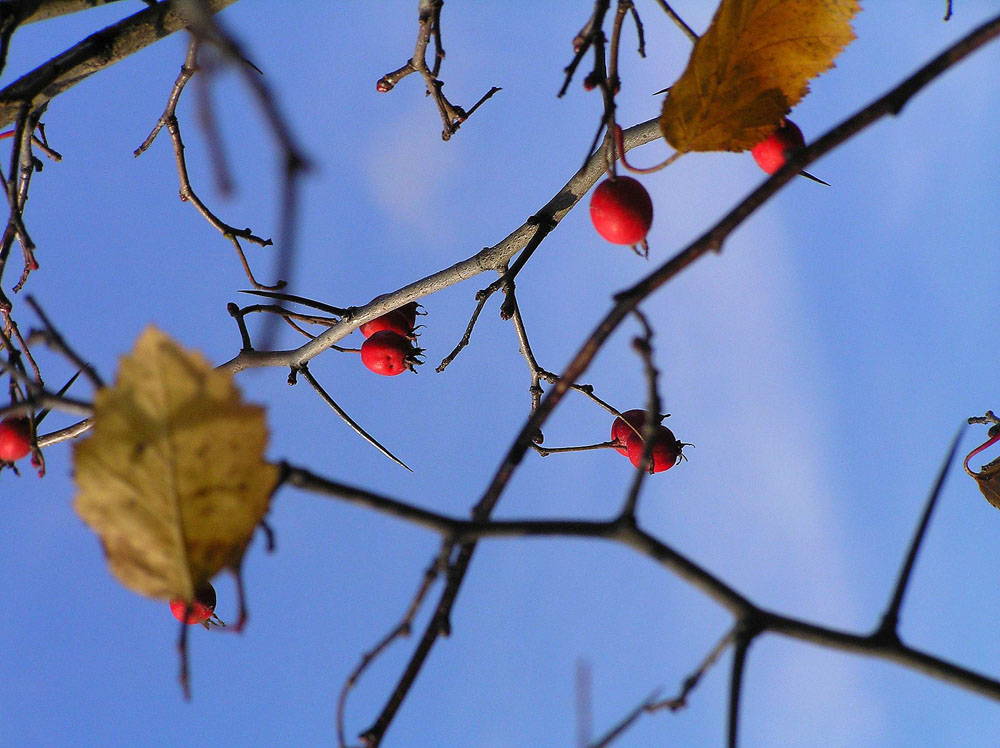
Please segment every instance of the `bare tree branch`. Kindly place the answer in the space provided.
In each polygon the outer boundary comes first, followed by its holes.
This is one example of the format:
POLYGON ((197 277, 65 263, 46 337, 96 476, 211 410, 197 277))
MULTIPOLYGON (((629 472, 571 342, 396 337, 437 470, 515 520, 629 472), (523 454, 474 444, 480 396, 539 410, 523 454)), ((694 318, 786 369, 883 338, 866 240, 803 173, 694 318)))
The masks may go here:
MULTIPOLYGON (((88 37, 43 65, 0 90, 0 127, 6 127, 15 121, 20 107, 26 102, 36 107, 56 97, 89 76, 186 27, 191 21, 191 16, 184 0, 164 0, 88 37)), ((208 12, 217 13, 237 0, 205 0, 204 5, 208 12)))

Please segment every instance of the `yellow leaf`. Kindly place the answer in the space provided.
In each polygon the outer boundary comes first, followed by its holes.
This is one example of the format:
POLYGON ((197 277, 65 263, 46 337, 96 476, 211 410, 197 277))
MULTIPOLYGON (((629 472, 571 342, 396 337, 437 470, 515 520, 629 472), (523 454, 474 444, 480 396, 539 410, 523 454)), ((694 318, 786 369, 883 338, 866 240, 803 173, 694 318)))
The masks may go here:
POLYGON ((857 0, 722 0, 708 31, 696 42, 687 66, 665 100, 660 120, 661 131, 670 145, 678 151, 742 151, 750 148, 770 134, 783 118, 808 92, 808 80, 833 67, 833 60, 855 37, 849 21, 860 8, 857 0))
POLYGON ((121 359, 115 385, 96 394, 93 435, 75 447, 76 511, 101 539, 112 572, 128 588, 150 597, 193 600, 196 588, 227 566, 238 566, 255 529, 266 512, 277 478, 277 468, 262 459, 267 437, 264 409, 243 402, 230 373, 213 369, 201 354, 182 348, 162 332, 150 327, 141 335, 132 354, 121 359))

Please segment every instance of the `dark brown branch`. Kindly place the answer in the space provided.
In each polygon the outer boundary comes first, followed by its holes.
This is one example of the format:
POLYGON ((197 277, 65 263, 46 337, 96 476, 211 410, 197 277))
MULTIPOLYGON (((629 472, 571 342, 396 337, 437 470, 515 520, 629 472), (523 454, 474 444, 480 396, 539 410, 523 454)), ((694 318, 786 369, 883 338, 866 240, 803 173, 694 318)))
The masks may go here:
MULTIPOLYGON (((844 652, 886 660, 1000 702, 1000 680, 986 676, 911 647, 896 639, 888 639, 879 633, 857 634, 816 624, 762 609, 734 588, 633 523, 620 521, 558 520, 469 521, 430 511, 402 501, 317 476, 303 469, 283 464, 281 469, 287 484, 310 492, 333 497, 421 526, 440 535, 448 542, 469 544, 473 541, 491 538, 559 537, 603 540, 621 544, 662 566, 729 611, 752 637, 768 632, 844 652)), ((456 565, 453 561, 448 577, 455 573, 456 565)))
MULTIPOLYGON (((38 68, 10 84, 0 92, 0 129, 14 122, 23 101, 36 107, 54 98, 91 75, 186 27, 191 21, 191 3, 184 0, 164 0, 155 5, 131 16, 88 37, 38 68)), ((203 7, 210 13, 216 13, 237 0, 204 0, 203 7)))
POLYGON ((735 637, 733 661, 731 672, 727 726, 727 748, 738 748, 739 709, 747 654, 750 645, 757 631, 748 629, 748 624, 741 621, 737 626, 735 637))

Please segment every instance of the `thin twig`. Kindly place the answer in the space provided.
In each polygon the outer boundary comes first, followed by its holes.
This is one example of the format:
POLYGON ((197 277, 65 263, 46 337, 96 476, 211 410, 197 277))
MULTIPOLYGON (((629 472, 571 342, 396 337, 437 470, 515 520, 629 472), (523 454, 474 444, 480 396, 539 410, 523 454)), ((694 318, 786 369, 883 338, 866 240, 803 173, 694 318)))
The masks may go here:
POLYGON ((468 111, 451 103, 443 93, 443 82, 439 77, 440 68, 445 55, 441 40, 440 19, 443 0, 418 0, 418 29, 413 56, 401 67, 381 77, 376 84, 376 89, 383 94, 389 92, 404 78, 414 73, 419 73, 425 84, 427 95, 433 98, 438 109, 443 124, 442 139, 446 141, 450 139, 467 119, 485 102, 502 89, 493 85, 468 111), (433 38, 435 47, 434 64, 430 68, 426 61, 427 47, 433 38))
POLYGON ((313 376, 306 365, 298 366, 298 370, 331 409, 358 434, 395 463, 412 472, 410 468, 373 437, 358 424, 338 405, 313 376))
POLYGON ((180 199, 193 205, 203 217, 227 239, 232 243, 249 281, 255 288, 272 290, 281 288, 286 284, 280 280, 274 285, 268 286, 257 282, 247 260, 239 239, 243 239, 261 246, 271 246, 273 241, 255 235, 250 228, 239 229, 221 220, 199 197, 191 184, 185 156, 185 148, 176 111, 180 98, 187 84, 199 69, 198 56, 201 40, 193 35, 189 41, 184 62, 172 88, 165 109, 150 133, 133 155, 137 157, 143 154, 151 145, 162 128, 166 128, 172 143, 180 186, 180 199))
POLYGON ((926 501, 922 515, 916 529, 900 572, 891 598, 877 633, 888 638, 898 638, 898 628, 899 616, 908 583, 912 575, 913 568, 946 478, 958 448, 959 443, 965 429, 965 423, 958 430, 938 474, 936 481, 926 501))
POLYGON ((345 716, 347 700, 351 691, 369 666, 396 640, 410 636, 413 621, 433 583, 447 564, 447 559, 450 552, 450 544, 444 543, 441 550, 423 574, 417 590, 400 622, 395 626, 367 652, 362 655, 361 660, 345 681, 338 696, 337 709, 337 721, 338 739, 340 748, 346 748, 345 727, 345 716))
POLYGON ((697 41, 699 37, 680 17, 665 0, 655 0, 664 11, 684 33, 692 43, 697 41))
POLYGON ((644 336, 633 339, 632 346, 641 358, 645 380, 647 385, 647 398, 646 415, 640 435, 643 441, 643 448, 637 473, 634 477, 620 515, 623 520, 635 522, 636 507, 640 491, 646 475, 653 472, 652 451, 655 434, 659 425, 654 415, 661 413, 661 401, 658 391, 658 372, 653 361, 652 346, 653 333, 648 321, 642 313, 635 309, 635 314, 643 328, 644 336))
POLYGON ((612 742, 623 734, 627 730, 650 708, 659 694, 659 688, 652 692, 638 705, 616 725, 601 738, 597 742, 592 744, 589 748, 607 748, 612 742))
POLYGON ((733 641, 736 633, 735 628, 731 628, 719 640, 693 672, 685 678, 677 695, 669 699, 651 704, 647 707, 647 711, 652 712, 662 709, 668 709, 672 711, 677 711, 686 707, 688 697, 708 670, 714 665, 725 650, 733 641))
POLYGON ((65 340, 48 318, 40 306, 32 296, 28 294, 26 301, 42 322, 47 332, 46 340, 49 346, 56 350, 65 357, 81 372, 87 377, 96 388, 104 388, 104 382, 94 367, 83 359, 65 340))

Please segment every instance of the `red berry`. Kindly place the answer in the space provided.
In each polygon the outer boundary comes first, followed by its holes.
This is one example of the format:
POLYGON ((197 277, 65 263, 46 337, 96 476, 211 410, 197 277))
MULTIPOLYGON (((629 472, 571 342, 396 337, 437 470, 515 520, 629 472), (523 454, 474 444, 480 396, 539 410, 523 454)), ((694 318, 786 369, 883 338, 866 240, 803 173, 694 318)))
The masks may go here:
POLYGON ((804 137, 800 129, 791 120, 784 120, 777 130, 752 148, 751 152, 756 162, 762 170, 769 174, 774 174, 783 166, 791 155, 805 145, 804 137))
POLYGON ((590 214, 594 227, 603 238, 612 243, 627 245, 635 245, 642 241, 648 232, 653 218, 653 206, 649 195, 641 183, 631 177, 621 176, 607 179, 596 188, 590 201, 590 214))
POLYGON ((13 462, 26 456, 31 450, 31 426, 27 417, 9 417, 0 422, 0 460, 7 462, 13 462))
MULTIPOLYGON (((680 461, 684 444, 675 438, 674 434, 667 427, 660 425, 657 429, 652 440, 650 474, 668 470, 680 461)), ((626 440, 627 455, 635 468, 640 466, 644 445, 642 439, 633 432, 626 440)))
POLYGON ((213 616, 216 603, 216 592, 211 584, 207 582, 196 590, 195 600, 190 603, 182 599, 175 599, 170 601, 170 610, 176 619, 190 625, 203 623, 213 616))
POLYGON ((628 453, 625 445, 629 436, 636 433, 634 429, 630 427, 630 424, 641 432, 644 424, 646 410, 634 409, 623 413, 621 417, 617 417, 613 423, 611 431, 611 440, 616 441, 622 446, 614 447, 621 454, 627 456, 628 453))
POLYGON ((378 374, 386 376, 395 376, 408 369, 413 370, 413 366, 420 362, 415 358, 422 350, 413 345, 410 340, 390 330, 385 330, 372 334, 364 343, 361 348, 361 360, 368 369, 378 374))
POLYGON ((398 309, 390 312, 363 324, 359 328, 363 335, 367 338, 377 332, 385 330, 390 330, 404 337, 409 337, 412 333, 413 324, 409 321, 409 316, 398 309))

